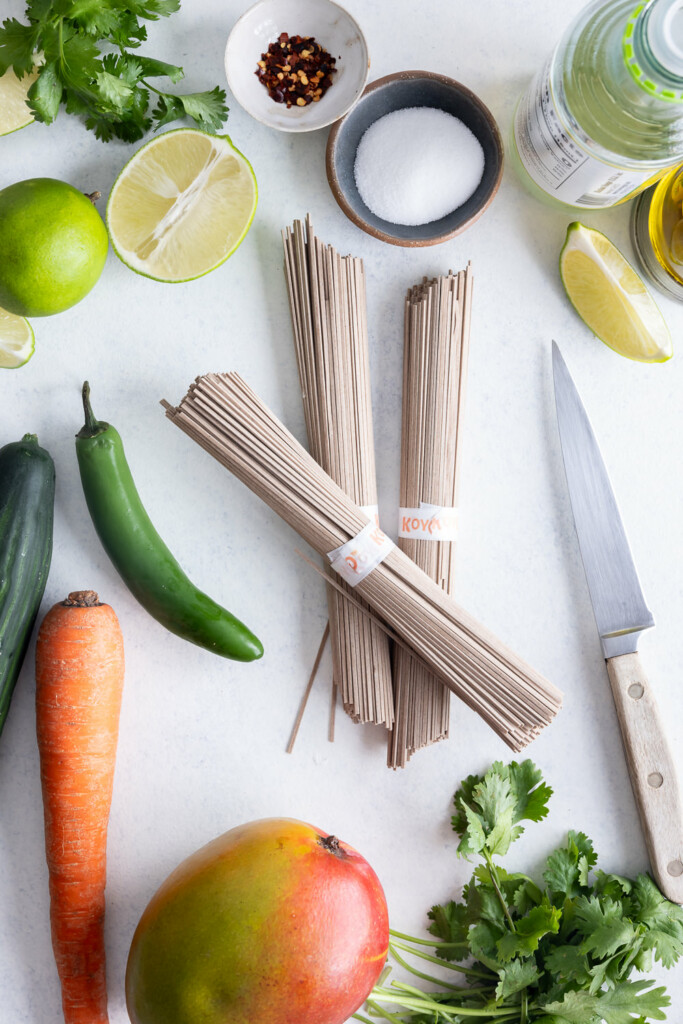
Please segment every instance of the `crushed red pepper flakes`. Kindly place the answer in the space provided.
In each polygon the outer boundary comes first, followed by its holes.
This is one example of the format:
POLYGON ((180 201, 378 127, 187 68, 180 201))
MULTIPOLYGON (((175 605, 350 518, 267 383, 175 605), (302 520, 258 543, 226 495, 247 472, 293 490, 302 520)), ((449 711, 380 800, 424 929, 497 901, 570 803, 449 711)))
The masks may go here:
POLYGON ((276 41, 270 44, 267 51, 262 54, 255 73, 274 101, 286 104, 287 108, 297 105, 301 107, 320 100, 333 83, 332 77, 336 72, 336 60, 312 37, 303 37, 282 32, 276 41))

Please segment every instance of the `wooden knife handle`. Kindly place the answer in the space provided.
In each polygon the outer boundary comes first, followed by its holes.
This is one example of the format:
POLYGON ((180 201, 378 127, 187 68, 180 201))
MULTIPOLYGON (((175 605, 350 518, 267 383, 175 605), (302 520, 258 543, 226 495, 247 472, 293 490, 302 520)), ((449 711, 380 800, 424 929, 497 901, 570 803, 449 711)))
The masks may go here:
POLYGON ((683 811, 675 768, 652 692, 642 669, 638 653, 607 659, 607 667, 619 720, 632 785, 640 816, 651 863, 652 873, 662 892, 670 900, 683 905, 683 811))

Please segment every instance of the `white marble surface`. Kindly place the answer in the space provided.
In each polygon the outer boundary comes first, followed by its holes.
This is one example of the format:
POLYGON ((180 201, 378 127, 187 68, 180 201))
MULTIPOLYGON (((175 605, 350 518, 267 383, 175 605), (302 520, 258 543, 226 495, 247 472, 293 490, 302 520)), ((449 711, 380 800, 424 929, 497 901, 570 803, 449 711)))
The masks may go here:
MULTIPOLYGON (((57 317, 36 321, 37 351, 30 365, 0 378, 0 444, 35 431, 57 462, 54 555, 42 612, 72 589, 95 588, 118 612, 126 642, 127 674, 109 839, 107 935, 111 1024, 125 1024, 123 979, 128 946, 139 915, 155 888, 177 862, 213 836, 243 821, 274 814, 301 817, 352 842, 371 861, 385 885, 394 927, 420 930, 430 903, 454 896, 469 874, 449 827, 450 798, 461 778, 510 753, 471 711, 454 705, 451 739, 417 755, 404 772, 387 771, 382 730, 356 727, 339 712, 335 744, 326 739, 331 664, 326 656, 293 756, 283 750, 326 618, 322 584, 294 554, 297 537, 251 494, 165 420, 158 399, 178 400, 195 374, 237 368, 300 438, 303 426, 280 251, 279 230, 309 210, 322 238, 366 260, 381 513, 390 530, 398 497, 402 295, 420 277, 473 263, 475 286, 458 568, 458 599, 566 692, 563 713, 529 751, 555 790, 548 821, 531 827, 509 856, 513 865, 535 868, 571 826, 593 836, 604 869, 629 874, 648 867, 575 538, 556 434, 550 372, 550 340, 558 339, 594 422, 658 628, 642 641, 642 656, 653 679, 683 774, 680 666, 683 656, 682 420, 683 350, 667 364, 649 367, 621 359, 592 336, 571 310, 558 279, 557 259, 572 212, 545 208, 524 191, 508 166, 494 205, 470 231, 440 247, 409 251, 381 244, 350 225, 332 199, 324 174, 326 131, 295 137, 273 132, 251 120, 230 98, 229 133, 255 165, 261 197, 254 225, 237 254, 222 268, 194 283, 167 287, 132 274, 111 252, 102 280, 84 302, 57 317), (91 526, 78 479, 73 437, 81 424, 79 388, 85 376, 91 381, 95 413, 119 427, 144 501, 160 532, 194 580, 251 625, 267 646, 262 662, 244 667, 217 659, 168 634, 138 607, 113 570, 91 526)), ((422 68, 454 76, 482 95, 507 135, 514 102, 580 4, 482 0, 473 5, 457 0, 348 0, 369 38, 373 78, 399 69, 422 68)), ((0 1024, 58 1024, 62 1016, 50 940, 33 701, 33 646, 19 682, 0 750, 0 1024)), ((74 119, 62 114, 52 127, 37 125, 0 140, 0 187, 33 175, 55 176, 106 195, 132 147, 100 143, 74 119)), ((147 53, 184 64, 190 88, 224 83, 222 48, 245 0, 188 0, 168 22, 151 24, 147 53)), ((582 217, 629 252, 627 207, 582 217)), ((683 973, 657 971, 672 992, 671 1022, 683 1017, 683 973)), ((679 346, 683 307, 659 298, 679 346)), ((21 0, 3 0, 1 12, 21 16, 21 0)))

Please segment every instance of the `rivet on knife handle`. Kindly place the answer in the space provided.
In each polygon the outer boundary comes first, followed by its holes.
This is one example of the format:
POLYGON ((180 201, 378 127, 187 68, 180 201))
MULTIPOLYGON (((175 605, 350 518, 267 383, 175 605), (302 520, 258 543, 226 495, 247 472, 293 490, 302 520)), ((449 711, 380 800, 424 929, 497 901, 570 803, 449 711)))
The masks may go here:
POLYGON ((654 877, 664 895, 678 904, 683 904, 683 809, 673 760, 665 736, 655 700, 642 668, 638 654, 633 653, 607 659, 607 667, 620 724, 633 789, 639 811, 654 877))

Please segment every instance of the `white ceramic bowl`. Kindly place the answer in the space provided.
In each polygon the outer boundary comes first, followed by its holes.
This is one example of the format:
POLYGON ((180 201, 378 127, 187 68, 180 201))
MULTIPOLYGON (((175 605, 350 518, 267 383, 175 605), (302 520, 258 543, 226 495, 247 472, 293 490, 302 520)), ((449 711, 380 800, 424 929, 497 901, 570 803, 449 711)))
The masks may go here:
POLYGON ((232 29, 226 46, 225 65, 228 84, 233 96, 248 113, 264 124, 283 131, 300 132, 318 129, 334 122, 348 112, 363 92, 369 72, 369 58, 366 40, 358 24, 346 10, 331 0, 261 0, 243 14, 232 29), (301 107, 275 103, 255 74, 261 56, 283 31, 291 35, 311 36, 335 58, 337 70, 332 85, 318 102, 301 107))

